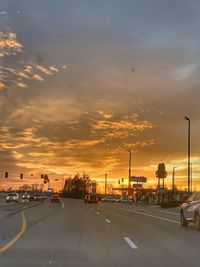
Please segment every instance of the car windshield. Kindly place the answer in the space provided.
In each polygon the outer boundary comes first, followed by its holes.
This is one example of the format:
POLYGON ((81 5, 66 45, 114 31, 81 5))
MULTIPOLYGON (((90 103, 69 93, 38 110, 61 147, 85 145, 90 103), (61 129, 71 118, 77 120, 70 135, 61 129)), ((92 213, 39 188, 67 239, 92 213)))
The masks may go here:
POLYGON ((0 0, 0 267, 177 267, 199 267, 200 225, 200 22, 200 0, 0 0))

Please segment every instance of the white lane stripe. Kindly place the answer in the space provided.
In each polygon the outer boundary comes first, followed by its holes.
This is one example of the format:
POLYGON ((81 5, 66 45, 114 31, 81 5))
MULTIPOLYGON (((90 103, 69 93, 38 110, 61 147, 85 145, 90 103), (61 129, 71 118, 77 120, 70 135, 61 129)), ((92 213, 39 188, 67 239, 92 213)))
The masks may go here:
POLYGON ((120 209, 123 210, 131 212, 145 216, 158 219, 161 220, 170 222, 178 224, 180 224, 180 222, 178 221, 172 220, 162 217, 149 214, 141 212, 139 212, 134 210, 124 209, 120 209))
POLYGON ((110 223, 112 222, 108 219, 105 219, 106 222, 110 223))
POLYGON ((164 213, 169 214, 180 216, 180 213, 171 212, 167 211, 159 210, 154 210, 152 211, 160 212, 164 213))
POLYGON ((124 237, 124 239, 132 249, 138 249, 138 248, 128 237, 124 237))
MULTIPOLYGON (((170 222, 178 224, 180 224, 180 222, 178 221, 172 220, 162 217, 149 214, 141 212, 136 211, 134 210, 119 208, 121 210, 132 212, 138 214, 149 217, 161 220, 170 222)), ((117 209, 115 208, 117 207, 110 206, 109 207, 117 209)), ((103 205, 100 206, 108 207, 109 206, 103 205)))
POLYGON ((97 215, 100 215, 100 212, 96 212, 97 215))
POLYGON ((62 202, 62 208, 64 208, 64 202, 62 202))

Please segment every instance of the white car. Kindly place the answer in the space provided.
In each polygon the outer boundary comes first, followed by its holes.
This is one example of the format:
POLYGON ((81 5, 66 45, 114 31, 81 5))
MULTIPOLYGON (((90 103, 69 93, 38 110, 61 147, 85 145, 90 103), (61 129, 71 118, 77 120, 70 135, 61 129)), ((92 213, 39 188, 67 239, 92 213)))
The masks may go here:
POLYGON ((17 193, 9 193, 6 198, 6 201, 7 203, 12 202, 18 203, 19 201, 19 194, 17 193))
POLYGON ((183 227, 187 227, 190 222, 194 223, 196 230, 200 231, 200 192, 195 192, 188 198, 186 202, 182 204, 180 211, 181 219, 181 224, 183 227))

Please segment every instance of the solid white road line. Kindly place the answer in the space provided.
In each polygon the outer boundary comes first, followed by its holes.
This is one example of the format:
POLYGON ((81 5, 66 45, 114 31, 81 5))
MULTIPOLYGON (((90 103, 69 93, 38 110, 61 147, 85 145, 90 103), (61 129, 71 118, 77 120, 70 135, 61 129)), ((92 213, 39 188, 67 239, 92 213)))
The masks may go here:
MULTIPOLYGON (((147 213, 136 211, 132 209, 129 209, 119 208, 117 209, 122 210, 134 213, 148 217, 149 217, 165 221, 173 223, 180 224, 180 222, 178 221, 173 220, 165 218, 166 217, 155 216, 157 215, 152 215, 147 213)), ((102 205, 100 206, 109 207, 105 205, 104 205, 102 205)), ((112 208, 116 208, 116 207, 108 206, 111 207, 112 208)))
POLYGON ((100 212, 96 212, 97 215, 100 215, 100 212))
POLYGON ((138 248, 128 237, 124 237, 124 239, 132 249, 138 249, 138 248))
POLYGON ((62 208, 64 208, 65 204, 64 206, 64 202, 62 202, 62 208))
POLYGON ((169 214, 180 216, 180 213, 171 212, 167 211, 159 210, 154 210, 152 211, 160 212, 164 213, 169 214))
POLYGON ((173 220, 162 217, 149 214, 141 212, 135 211, 136 210, 124 209, 120 209, 123 210, 131 212, 145 216, 158 219, 161 220, 170 222, 178 224, 180 224, 180 222, 178 221, 173 220))
POLYGON ((108 219, 106 219, 104 220, 108 223, 110 223, 112 222, 108 219))

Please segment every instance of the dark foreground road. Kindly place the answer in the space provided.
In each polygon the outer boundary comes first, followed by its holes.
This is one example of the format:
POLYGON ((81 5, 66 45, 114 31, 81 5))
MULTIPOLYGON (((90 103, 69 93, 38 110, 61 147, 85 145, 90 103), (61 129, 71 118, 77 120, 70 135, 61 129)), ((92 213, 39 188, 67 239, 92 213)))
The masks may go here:
POLYGON ((9 247, 0 256, 0 266, 5 267, 59 266, 66 267, 77 266, 113 267, 111 266, 124 267, 133 266, 142 267, 150 266, 155 267, 176 266, 187 267, 185 266, 199 267, 199 259, 200 233, 195 231, 192 226, 184 230, 179 223, 179 219, 178 210, 166 211, 153 207, 119 204, 107 204, 89 205, 77 200, 66 199, 60 204, 52 204, 47 201, 39 206, 25 210, 24 214, 18 213, 1 222, 0 227, 0 237, 5 236, 0 241, 1 253, 7 245, 9 247), (8 245, 12 242, 14 237, 16 237, 12 246, 8 245), (21 236, 15 236, 21 232, 21 236))

